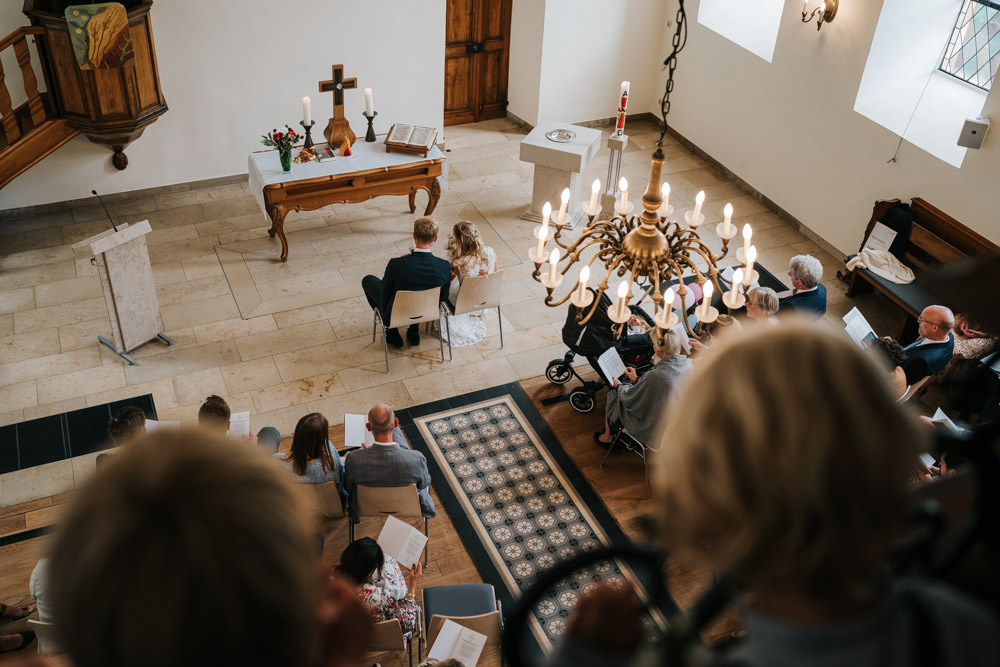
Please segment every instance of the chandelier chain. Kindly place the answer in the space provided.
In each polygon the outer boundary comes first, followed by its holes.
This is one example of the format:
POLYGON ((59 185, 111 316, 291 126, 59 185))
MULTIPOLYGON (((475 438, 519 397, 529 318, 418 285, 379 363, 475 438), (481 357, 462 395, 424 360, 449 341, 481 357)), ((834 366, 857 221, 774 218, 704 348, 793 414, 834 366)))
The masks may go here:
POLYGON ((660 136, 657 144, 661 149, 667 130, 667 118, 671 105, 670 97, 674 86, 674 75, 677 65, 677 57, 686 45, 687 36, 686 15, 684 4, 684 0, 679 0, 679 7, 676 14, 676 29, 672 39, 672 51, 664 61, 663 66, 668 72, 664 95, 661 99, 661 113, 662 123, 660 136))

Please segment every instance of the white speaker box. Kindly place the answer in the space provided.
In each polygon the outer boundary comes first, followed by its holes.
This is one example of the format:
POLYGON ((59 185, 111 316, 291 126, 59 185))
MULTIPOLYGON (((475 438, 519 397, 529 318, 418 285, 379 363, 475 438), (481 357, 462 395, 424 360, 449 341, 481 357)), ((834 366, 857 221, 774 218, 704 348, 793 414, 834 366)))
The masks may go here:
POLYGON ((990 117, 987 115, 971 116, 965 122, 957 142, 958 146, 975 149, 981 148, 990 125, 990 117))

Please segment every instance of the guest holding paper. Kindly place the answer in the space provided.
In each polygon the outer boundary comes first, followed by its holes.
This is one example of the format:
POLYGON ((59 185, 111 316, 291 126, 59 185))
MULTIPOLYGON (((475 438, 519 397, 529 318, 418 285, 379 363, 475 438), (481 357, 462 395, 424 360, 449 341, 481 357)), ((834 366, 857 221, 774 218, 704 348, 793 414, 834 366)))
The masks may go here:
POLYGON ((641 443, 653 442, 659 432, 660 418, 665 411, 669 399, 693 368, 692 360, 682 354, 682 337, 676 329, 664 333, 658 342, 654 336, 653 345, 655 366, 638 380, 634 368, 625 368, 629 382, 619 383, 617 378, 612 379, 612 387, 607 396, 605 431, 593 433, 598 445, 607 446, 613 437, 623 428, 641 443))
MULTIPOLYGON (((414 222, 413 232, 414 250, 406 256, 389 259, 382 280, 374 275, 366 275, 362 281, 362 287, 370 306, 378 310, 384 323, 388 325, 396 292, 400 290, 419 291, 435 287, 441 287, 440 301, 446 300, 452 276, 450 264, 445 260, 434 256, 431 250, 438 237, 438 224, 430 217, 424 216, 414 222)), ((395 329, 386 329, 386 342, 398 350, 404 346, 401 334, 395 329)), ((407 328, 407 339, 412 347, 420 343, 418 325, 414 324, 407 328)))
POLYGON ((305 484, 320 484, 328 482, 335 482, 342 499, 346 501, 347 495, 344 483, 344 466, 328 439, 329 427, 327 419, 321 413, 311 413, 301 418, 296 426, 290 451, 287 455, 282 453, 274 454, 274 457, 282 461, 296 483, 305 484))
POLYGON ((415 594, 423 566, 419 561, 405 579, 397 560, 384 553, 378 543, 369 536, 352 542, 344 551, 337 572, 356 586, 358 595, 370 611, 372 620, 378 622, 394 619, 399 620, 404 635, 416 629, 417 615, 417 606, 415 594))
MULTIPOLYGON (((454 225, 452 237, 447 248, 451 254, 451 269, 452 279, 448 299, 451 304, 455 305, 461 284, 466 277, 487 275, 496 272, 497 259, 493 249, 482 244, 478 228, 470 222, 462 221, 454 225)), ((451 344, 456 347, 472 345, 481 341, 485 337, 486 327, 482 318, 484 310, 456 316, 448 316, 448 328, 442 333, 447 341, 450 332, 451 344)))

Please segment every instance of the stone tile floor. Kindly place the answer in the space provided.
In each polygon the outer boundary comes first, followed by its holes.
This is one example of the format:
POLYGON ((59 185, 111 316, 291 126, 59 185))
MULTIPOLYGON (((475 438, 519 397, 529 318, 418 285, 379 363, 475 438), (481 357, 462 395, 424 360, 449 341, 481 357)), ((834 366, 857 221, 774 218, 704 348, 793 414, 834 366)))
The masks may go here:
MULTIPOLYGON (((389 351, 391 374, 385 375, 382 340, 372 341, 372 315, 359 285, 363 274, 381 274, 389 258, 407 251, 413 222, 423 209, 421 194, 416 214, 409 214, 405 197, 381 197, 360 204, 338 205, 288 216, 289 262, 279 262, 280 244, 266 235, 268 226, 243 176, 120 195, 108 206, 117 222, 149 221, 153 231, 147 237, 163 323, 175 346, 151 342, 134 352, 138 364, 130 366, 96 342, 98 333, 110 337, 110 324, 100 285, 87 251, 71 245, 107 228, 103 210, 87 201, 71 202, 40 215, 15 217, 0 211, 0 426, 141 394, 153 393, 160 419, 194 422, 200 402, 209 394, 224 395, 234 411, 250 410, 253 429, 271 425, 290 436, 298 419, 313 410, 324 413, 332 425, 342 423, 344 412, 362 412, 379 400, 400 408, 542 374, 547 361, 563 354, 560 333, 566 310, 543 305, 544 288, 532 279, 527 254, 535 225, 518 218, 530 201, 532 165, 517 160, 524 129, 504 119, 446 129, 449 184, 433 216, 441 223, 441 240, 434 252, 444 257, 444 235, 459 219, 475 222, 504 270, 503 322, 505 347, 500 346, 495 312, 487 318, 488 336, 479 345, 455 350, 454 361, 441 362, 437 334, 424 335, 419 346, 389 351), (245 300, 251 288, 259 302, 245 300)), ((897 312, 876 294, 848 301, 836 273, 843 263, 668 136, 664 171, 677 217, 692 206, 698 189, 706 191, 704 238, 715 251, 722 243, 712 232, 726 202, 735 206, 734 224, 752 223, 760 263, 782 278, 792 255, 809 252, 823 261, 829 302, 826 323, 841 328, 840 317, 856 304, 878 332, 895 332, 897 312)), ((67 491, 94 467, 87 462, 55 464, 51 475, 27 470, 0 476, 0 507, 67 491)), ((637 208, 649 177, 649 158, 659 136, 655 125, 642 121, 630 124, 631 139, 621 165, 637 208)), ((605 147, 583 172, 583 184, 606 177, 608 153, 605 147)), ((733 251, 720 263, 737 264, 733 251)))

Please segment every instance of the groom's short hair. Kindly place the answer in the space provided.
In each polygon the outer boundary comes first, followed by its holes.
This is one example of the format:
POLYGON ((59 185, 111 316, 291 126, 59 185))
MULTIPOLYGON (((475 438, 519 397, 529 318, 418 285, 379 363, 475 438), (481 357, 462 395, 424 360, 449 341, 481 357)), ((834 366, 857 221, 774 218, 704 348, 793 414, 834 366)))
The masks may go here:
POLYGON ((437 236, 439 228, 434 219, 428 216, 424 216, 417 219, 414 223, 413 233, 415 241, 422 244, 428 244, 433 242, 437 236))

